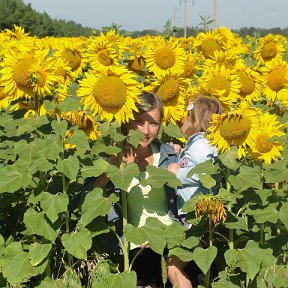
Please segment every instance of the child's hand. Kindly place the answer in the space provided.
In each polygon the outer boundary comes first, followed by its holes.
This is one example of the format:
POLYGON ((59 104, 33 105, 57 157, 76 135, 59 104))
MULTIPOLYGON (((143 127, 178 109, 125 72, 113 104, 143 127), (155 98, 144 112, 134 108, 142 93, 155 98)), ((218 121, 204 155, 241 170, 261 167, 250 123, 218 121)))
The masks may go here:
POLYGON ((177 153, 181 153, 181 152, 183 148, 182 149, 181 145, 173 143, 174 142, 170 142, 169 145, 172 146, 177 153))
POLYGON ((176 174, 179 169, 181 168, 179 164, 177 163, 172 163, 168 165, 167 170, 175 174, 176 174))

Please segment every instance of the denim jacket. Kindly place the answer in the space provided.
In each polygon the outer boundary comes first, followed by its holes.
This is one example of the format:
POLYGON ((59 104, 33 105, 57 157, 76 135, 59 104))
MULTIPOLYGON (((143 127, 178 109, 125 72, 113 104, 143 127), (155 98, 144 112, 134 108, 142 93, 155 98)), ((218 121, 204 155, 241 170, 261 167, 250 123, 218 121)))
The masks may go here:
POLYGON ((185 147, 179 156, 179 163, 181 167, 177 172, 176 176, 182 184, 182 186, 177 187, 177 206, 179 218, 182 214, 183 216, 182 208, 185 202, 189 200, 192 197, 199 193, 206 194, 210 191, 203 186, 199 180, 198 174, 195 174, 188 178, 187 177, 188 172, 199 163, 202 163, 210 159, 214 160, 217 156, 217 149, 215 146, 211 146, 206 138, 204 133, 198 132, 200 133, 193 134, 188 140, 185 147))

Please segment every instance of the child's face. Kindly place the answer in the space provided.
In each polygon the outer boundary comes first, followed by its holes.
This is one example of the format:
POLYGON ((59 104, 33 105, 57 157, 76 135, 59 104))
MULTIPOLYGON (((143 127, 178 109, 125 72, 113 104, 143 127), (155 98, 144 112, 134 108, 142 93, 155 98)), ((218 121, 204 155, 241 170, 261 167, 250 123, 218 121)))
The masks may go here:
POLYGON ((128 125, 128 129, 136 129, 143 133, 143 137, 140 141, 139 145, 143 147, 143 148, 149 146, 152 142, 157 136, 160 128, 161 122, 161 118, 159 110, 155 107, 154 109, 140 113, 135 115, 135 120, 130 121, 128 125))

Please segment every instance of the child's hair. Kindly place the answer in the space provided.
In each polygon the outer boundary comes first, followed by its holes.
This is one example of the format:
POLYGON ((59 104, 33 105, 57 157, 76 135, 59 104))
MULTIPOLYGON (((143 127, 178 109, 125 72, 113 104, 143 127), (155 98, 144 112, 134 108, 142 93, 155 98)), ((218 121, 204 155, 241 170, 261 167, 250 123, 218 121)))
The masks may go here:
MULTIPOLYGON (((134 116, 138 114, 140 114, 144 112, 147 112, 156 108, 159 111, 160 115, 160 120, 162 121, 164 114, 164 109, 161 101, 159 97, 155 94, 154 93, 143 90, 142 90, 141 94, 137 97, 140 99, 140 103, 137 103, 136 106, 137 107, 139 112, 134 112, 134 116)), ((128 135, 127 124, 129 123, 126 123, 121 125, 121 133, 126 136, 128 135)))
POLYGON ((224 111, 222 106, 218 99, 212 96, 202 95, 198 95, 189 103, 188 108, 188 112, 183 124, 181 130, 186 139, 187 139, 192 135, 198 132, 204 132, 208 129, 211 124, 212 118, 212 114, 220 114, 224 111))

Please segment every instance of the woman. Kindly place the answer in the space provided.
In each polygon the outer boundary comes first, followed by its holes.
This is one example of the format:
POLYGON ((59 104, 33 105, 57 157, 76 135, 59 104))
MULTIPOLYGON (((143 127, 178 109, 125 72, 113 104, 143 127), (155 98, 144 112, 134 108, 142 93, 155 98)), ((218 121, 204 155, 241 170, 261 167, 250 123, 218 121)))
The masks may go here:
MULTIPOLYGON (((147 176, 146 168, 152 165, 158 167, 167 167, 170 163, 177 162, 177 154, 172 146, 168 144, 162 144, 156 139, 160 128, 163 115, 163 107, 161 102, 155 94, 143 91, 140 97, 140 103, 137 108, 139 112, 134 114, 135 119, 124 125, 122 129, 124 135, 128 135, 130 130, 135 129, 143 133, 143 137, 136 148, 128 143, 123 144, 123 153, 122 162, 129 163, 133 162, 137 164, 142 178, 147 176)), ((176 218, 175 190, 169 187, 154 188, 149 185, 145 186, 141 186, 138 179, 133 179, 128 190, 128 223, 138 227, 145 225, 147 217, 155 217, 163 223, 167 225, 171 224, 176 218)), ((153 251, 149 248, 145 248, 141 254, 137 256, 132 268, 137 273, 138 287, 148 287, 145 285, 153 285, 149 287, 160 287, 162 282, 161 275, 161 256, 153 251)), ((120 213, 114 205, 108 216, 108 220, 112 221, 117 228, 118 232, 122 231, 120 213)), ((105 175, 101 175, 94 183, 94 187, 104 187, 109 183, 109 179, 105 175)), ((117 156, 113 156, 108 159, 109 164, 119 166, 119 161, 117 156)), ((132 245, 131 258, 137 253, 140 248, 132 245)))

